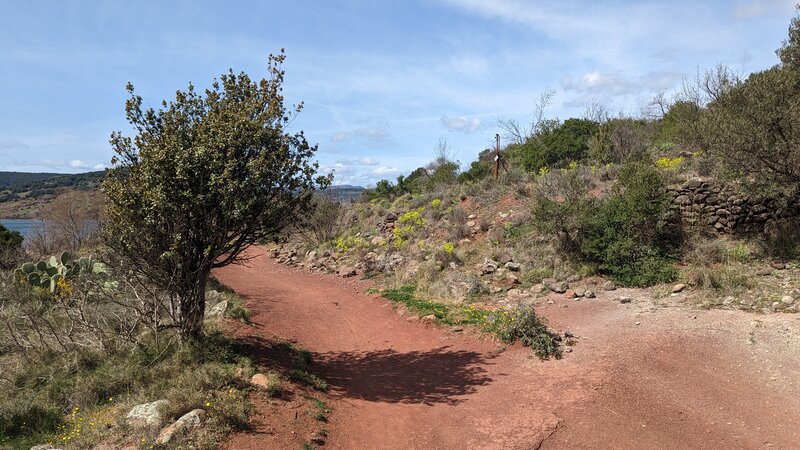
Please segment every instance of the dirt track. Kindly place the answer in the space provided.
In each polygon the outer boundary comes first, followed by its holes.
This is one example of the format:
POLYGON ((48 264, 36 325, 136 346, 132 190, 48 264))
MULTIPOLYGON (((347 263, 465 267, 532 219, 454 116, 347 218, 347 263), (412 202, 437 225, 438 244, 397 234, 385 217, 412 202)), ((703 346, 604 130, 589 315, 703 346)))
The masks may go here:
MULTIPOLYGON (((562 360, 538 361, 525 348, 502 350, 494 341, 408 320, 394 312, 388 301, 363 293, 368 284, 286 268, 261 255, 244 266, 232 266, 219 271, 216 276, 243 296, 253 312, 254 334, 275 335, 294 341, 314 354, 319 374, 326 378, 333 392, 332 414, 326 448, 361 449, 463 449, 696 448, 701 449, 767 448, 800 449, 800 316, 793 314, 763 316, 736 311, 706 311, 656 305, 644 298, 623 305, 613 300, 619 292, 581 301, 560 299, 538 310, 555 329, 573 331, 579 342, 562 360)), ((271 448, 260 438, 257 432, 234 435, 226 448, 271 448)))

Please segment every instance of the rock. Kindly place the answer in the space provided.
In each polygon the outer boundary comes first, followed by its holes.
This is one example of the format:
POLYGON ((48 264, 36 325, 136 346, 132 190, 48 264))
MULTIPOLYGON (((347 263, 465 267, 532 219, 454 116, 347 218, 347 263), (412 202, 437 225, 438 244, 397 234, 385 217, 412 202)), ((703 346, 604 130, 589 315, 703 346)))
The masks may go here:
POLYGON ((337 274, 341 277, 346 278, 352 277, 357 275, 357 272, 355 268, 351 266, 343 266, 337 270, 337 274))
POLYGON ((435 315, 434 314, 430 314, 423 317, 420 319, 424 322, 431 323, 435 323, 436 321, 437 320, 435 315))
POLYGON ((603 289, 607 291, 612 291, 617 289, 617 288, 614 282, 610 280, 607 280, 602 286, 603 289))
POLYGON ((478 217, 474 214, 469 214, 471 215, 468 215, 467 219, 469 220, 473 220, 477 218, 478 217))
POLYGON ((630 297, 624 296, 622 296, 618 299, 621 304, 631 303, 632 299, 630 297))
POLYGON ((506 298, 509 299, 517 299, 521 297, 522 295, 522 291, 518 289, 514 288, 513 289, 509 289, 506 294, 506 298))
POLYGON ((503 266, 507 269, 514 272, 519 272, 522 266, 518 263, 512 262, 508 262, 503 266))
POLYGON ((498 260, 500 264, 506 264, 510 262, 513 262, 513 258, 510 254, 506 253, 504 253, 498 256, 498 260))
POLYGON ((574 294, 576 298, 580 298, 585 296, 587 291, 586 289, 581 288, 577 288, 574 290, 574 294))
POLYGON ((789 293, 792 297, 796 299, 800 299, 800 289, 792 289, 789 293))
POLYGON ((568 288, 564 294, 565 298, 569 299, 576 298, 577 296, 574 290, 568 288))
POLYGON ((777 270, 784 270, 786 267, 786 263, 776 261, 771 263, 771 267, 777 270))
POLYGON ((781 302, 784 304, 789 305, 793 304, 795 301, 795 300, 792 296, 786 295, 781 298, 781 302))
POLYGON ((681 283, 674 285, 672 289, 672 293, 678 293, 683 291, 686 287, 686 285, 681 283))
POLYGON ((563 334, 565 338, 574 338, 574 337, 573 333, 567 330, 563 334))
POLYGON ((726 306, 731 305, 735 300, 735 298, 731 296, 729 296, 724 298, 722 304, 726 306))
POLYGON ((549 288, 551 291, 562 294, 567 292, 566 291, 569 289, 569 285, 565 282, 557 282, 550 285, 549 288))
POLYGON ((134 406, 129 412, 126 417, 126 423, 133 428, 157 428, 161 426, 163 419, 161 410, 170 404, 167 400, 162 399, 157 401, 142 404, 134 406))
POLYGON ((476 221, 472 220, 470 220, 466 222, 466 226, 470 228, 474 228, 476 225, 476 221))
POLYGON ((227 301, 221 301, 206 311, 205 317, 211 319, 217 319, 222 318, 227 310, 229 305, 227 301))
POLYGON ((589 289, 587 289, 584 294, 585 298, 596 298, 596 294, 593 290, 589 289))
POLYGON ((555 302, 551 299, 550 299, 545 303, 550 304, 554 304, 555 302))
POLYGON ((167 445, 176 436, 187 433, 192 430, 200 426, 204 421, 207 413, 202 409, 195 409, 183 415, 175 422, 171 425, 163 429, 156 440, 156 444, 161 445, 167 445))
POLYGON ((56 448, 49 444, 41 444, 39 445, 34 446, 29 450, 61 450, 56 448))
POLYGON ((377 236, 371 239, 371 245, 376 246, 382 246, 386 244, 386 240, 382 237, 381 236, 377 236))
POLYGON ((263 374, 259 373, 257 373, 252 376, 250 380, 250 384, 257 386, 259 386, 265 388, 269 387, 269 381, 267 376, 263 374))
POLYGON ((770 269, 764 268, 762 268, 757 270, 756 274, 760 276, 766 276, 771 275, 772 271, 770 269))
POLYGON ((574 275, 571 275, 566 278, 566 282, 570 283, 574 283, 579 281, 583 278, 581 276, 577 274, 572 274, 574 275))

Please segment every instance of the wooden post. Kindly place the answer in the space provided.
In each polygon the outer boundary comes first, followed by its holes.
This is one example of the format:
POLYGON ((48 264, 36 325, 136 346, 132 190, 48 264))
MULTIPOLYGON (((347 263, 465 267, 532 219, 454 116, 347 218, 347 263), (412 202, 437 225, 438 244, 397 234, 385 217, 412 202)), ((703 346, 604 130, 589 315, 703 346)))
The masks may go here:
POLYGON ((496 134, 496 141, 495 158, 494 179, 497 180, 499 176, 500 160, 500 138, 499 134, 496 134))

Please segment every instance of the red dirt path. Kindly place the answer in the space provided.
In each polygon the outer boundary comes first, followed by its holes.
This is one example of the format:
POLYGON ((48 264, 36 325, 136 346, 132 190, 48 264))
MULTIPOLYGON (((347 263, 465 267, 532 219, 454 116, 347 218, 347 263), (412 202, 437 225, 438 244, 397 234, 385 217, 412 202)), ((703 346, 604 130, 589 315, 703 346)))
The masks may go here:
MULTIPOLYGON (((262 255, 243 266, 232 266, 218 271, 215 276, 242 295, 252 312, 255 325, 248 334, 270 338, 273 334, 294 341, 314 354, 317 372, 331 385, 331 416, 325 448, 358 449, 463 449, 698 448, 707 449, 761 448, 800 449, 800 318, 796 314, 760 316, 737 311, 705 311, 655 305, 651 300, 635 298, 633 303, 620 305, 609 292, 596 299, 577 301, 559 299, 539 310, 555 329, 573 331, 579 342, 562 360, 538 361, 527 349, 514 347, 503 352, 496 343, 472 334, 456 333, 445 327, 426 326, 399 316, 387 301, 364 293, 366 282, 346 280, 284 267, 262 255)), ((234 434, 224 446, 230 449, 280 448, 257 423, 255 432, 234 434)))

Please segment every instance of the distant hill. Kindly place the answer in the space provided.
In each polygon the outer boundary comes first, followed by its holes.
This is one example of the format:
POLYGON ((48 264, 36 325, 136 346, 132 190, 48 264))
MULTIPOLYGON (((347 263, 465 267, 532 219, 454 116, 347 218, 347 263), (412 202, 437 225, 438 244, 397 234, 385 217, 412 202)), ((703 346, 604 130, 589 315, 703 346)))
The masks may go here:
MULTIPOLYGON (((104 175, 104 171, 99 171, 76 174, 42 173, 8 172, 0 171, 0 218, 19 218, 23 219, 35 217, 37 209, 45 206, 59 191, 74 189, 86 191, 97 191, 100 187, 100 183, 104 175)), ((365 189, 359 186, 346 185, 330 186, 321 194, 336 201, 350 201, 358 198, 365 189)))
POLYGON ((6 172, 0 172, 0 203, 28 199, 37 199, 55 194, 57 190, 64 188, 70 188, 84 190, 97 190, 105 171, 95 171, 77 174, 6 172))
POLYGON ((335 186, 331 186, 321 192, 321 194, 333 200, 340 201, 347 201, 356 199, 360 197, 365 188, 360 186, 344 185, 339 185, 335 186))

